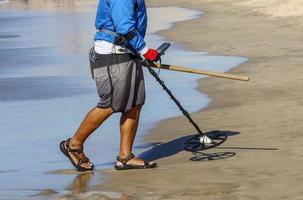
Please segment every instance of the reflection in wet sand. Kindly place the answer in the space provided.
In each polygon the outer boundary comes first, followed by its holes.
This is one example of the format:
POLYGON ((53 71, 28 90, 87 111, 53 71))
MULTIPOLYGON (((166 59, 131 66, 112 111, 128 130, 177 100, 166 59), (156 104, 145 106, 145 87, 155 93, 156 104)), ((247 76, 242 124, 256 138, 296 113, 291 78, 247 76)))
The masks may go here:
POLYGON ((114 192, 98 191, 91 191, 90 187, 92 180, 97 174, 94 172, 79 172, 79 174, 75 177, 70 185, 66 189, 67 191, 71 191, 66 194, 56 199, 59 199, 57 200, 64 199, 92 199, 92 200, 96 199, 101 199, 124 200, 128 200, 132 199, 130 194, 123 194, 114 192))
POLYGON ((71 194, 69 193, 59 197, 55 198, 50 198, 53 200, 76 200, 74 199, 81 200, 88 200, 86 199, 93 200, 129 200, 133 199, 132 197, 126 194, 122 194, 114 192, 101 192, 94 191, 85 193, 77 194, 71 194))
POLYGON ((76 176, 73 180, 71 184, 68 188, 68 190, 72 191, 72 193, 76 193, 76 194, 89 191, 88 190, 88 188, 90 181, 94 175, 94 172, 90 172, 86 173, 82 173, 76 176))

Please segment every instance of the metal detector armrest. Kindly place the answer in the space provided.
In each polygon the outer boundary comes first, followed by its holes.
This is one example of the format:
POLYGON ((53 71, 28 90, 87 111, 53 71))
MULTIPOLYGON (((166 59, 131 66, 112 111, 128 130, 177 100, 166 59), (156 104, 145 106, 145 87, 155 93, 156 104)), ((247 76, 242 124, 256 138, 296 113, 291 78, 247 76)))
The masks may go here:
POLYGON ((170 47, 171 44, 169 43, 163 43, 159 48, 158 46, 157 50, 160 55, 160 56, 164 55, 166 50, 170 47))

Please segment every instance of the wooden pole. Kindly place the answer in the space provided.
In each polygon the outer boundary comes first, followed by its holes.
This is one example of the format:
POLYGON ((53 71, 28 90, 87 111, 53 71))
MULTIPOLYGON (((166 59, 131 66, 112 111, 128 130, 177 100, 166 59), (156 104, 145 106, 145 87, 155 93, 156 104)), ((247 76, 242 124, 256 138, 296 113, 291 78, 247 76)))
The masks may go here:
POLYGON ((209 71, 198 69, 183 67, 179 66, 175 66, 166 64, 162 64, 160 68, 160 64, 149 62, 149 65, 154 68, 163 69, 169 70, 182 72, 189 73, 204 75, 216 77, 242 81, 249 81, 249 77, 247 76, 235 75, 226 73, 222 73, 209 71))

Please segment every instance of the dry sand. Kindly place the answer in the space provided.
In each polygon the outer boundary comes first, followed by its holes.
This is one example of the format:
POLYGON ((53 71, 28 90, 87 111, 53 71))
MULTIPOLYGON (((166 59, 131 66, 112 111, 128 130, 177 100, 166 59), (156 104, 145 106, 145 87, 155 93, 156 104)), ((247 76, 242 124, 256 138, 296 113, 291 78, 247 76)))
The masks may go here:
POLYGON ((158 161, 160 168, 153 170, 143 170, 119 172, 112 170, 106 170, 105 183, 94 188, 98 190, 125 193, 124 199, 219 199, 274 199, 303 199, 303 176, 301 172, 303 164, 303 150, 301 145, 303 141, 302 129, 303 107, 302 89, 303 75, 303 61, 302 52, 303 40, 302 33, 303 25, 302 14, 303 10, 302 1, 285 1, 277 0, 273 1, 259 0, 243 1, 237 0, 198 0, 194 1, 178 0, 149 0, 149 6, 179 6, 202 10, 206 14, 201 18, 175 24, 174 28, 160 33, 173 40, 183 43, 187 48, 224 55, 236 55, 248 57, 249 61, 240 67, 233 69, 231 73, 249 75, 252 80, 248 83, 212 78, 200 80, 199 89, 212 97, 213 101, 208 108, 192 115, 206 131, 217 130, 239 132, 239 134, 232 136, 219 148, 206 151, 205 153, 226 152, 235 153, 233 157, 212 161, 190 161, 192 154, 182 151, 182 137, 187 134, 195 133, 193 129, 183 117, 173 118, 159 124, 146 138, 146 142, 161 142, 165 143, 155 148, 155 155, 161 157, 158 161))

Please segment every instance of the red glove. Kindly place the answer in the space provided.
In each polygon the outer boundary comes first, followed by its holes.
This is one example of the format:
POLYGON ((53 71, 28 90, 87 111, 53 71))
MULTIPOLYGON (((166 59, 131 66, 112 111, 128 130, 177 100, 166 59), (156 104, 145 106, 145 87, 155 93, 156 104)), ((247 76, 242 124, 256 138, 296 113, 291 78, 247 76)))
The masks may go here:
POLYGON ((152 61, 157 61, 159 57, 159 55, 158 51, 157 51, 153 49, 148 49, 148 51, 143 55, 147 60, 152 61))

